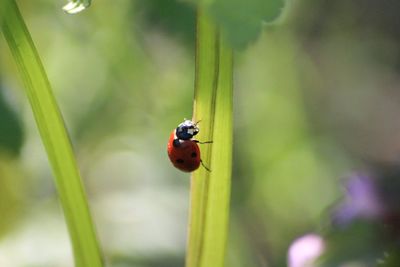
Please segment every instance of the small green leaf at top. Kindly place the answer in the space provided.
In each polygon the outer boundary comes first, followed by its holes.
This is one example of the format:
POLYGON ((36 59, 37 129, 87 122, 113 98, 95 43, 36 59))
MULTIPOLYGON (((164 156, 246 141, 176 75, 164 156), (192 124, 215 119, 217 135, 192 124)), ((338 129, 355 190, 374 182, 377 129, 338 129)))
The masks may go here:
POLYGON ((241 49, 245 48, 250 43, 256 41, 261 32, 263 24, 270 23, 277 19, 282 12, 285 4, 285 0, 250 0, 246 1, 240 0, 216 0, 209 6, 209 11, 221 28, 222 34, 233 48, 241 49))

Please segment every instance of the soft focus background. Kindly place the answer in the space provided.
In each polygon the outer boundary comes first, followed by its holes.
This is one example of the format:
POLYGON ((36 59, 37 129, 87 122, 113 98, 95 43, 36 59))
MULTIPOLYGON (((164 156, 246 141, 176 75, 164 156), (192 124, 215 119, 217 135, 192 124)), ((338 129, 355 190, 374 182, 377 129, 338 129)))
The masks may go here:
MULTIPOLYGON (((344 180, 351 174, 379 164, 397 165, 400 159, 400 15, 400 2, 396 0, 337 0, 292 0, 278 23, 265 26, 259 38, 237 52, 235 66, 234 153, 230 232, 227 267, 285 266, 288 249, 293 240, 307 233, 330 231, 330 213, 344 195, 344 180)), ((62 13, 62 0, 17 1, 48 74, 72 140, 87 191, 99 238, 109 266, 118 267, 183 267, 185 249, 189 200, 189 175, 174 169, 166 157, 166 145, 170 132, 185 118, 191 118, 194 77, 195 11, 189 3, 170 0, 146 0, 94 1, 88 10, 73 16, 62 13)), ((0 267, 71 267, 73 262, 67 231, 47 159, 17 72, 5 41, 0 38, 0 267)))

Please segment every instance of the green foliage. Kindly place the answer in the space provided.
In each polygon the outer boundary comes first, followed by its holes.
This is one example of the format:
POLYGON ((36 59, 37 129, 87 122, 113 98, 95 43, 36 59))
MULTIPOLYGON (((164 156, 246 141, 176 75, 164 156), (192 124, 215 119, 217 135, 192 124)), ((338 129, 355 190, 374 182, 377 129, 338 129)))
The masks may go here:
POLYGON ((72 242, 75 259, 75 263, 77 267, 85 267, 89 266, 98 267, 103 265, 97 241, 95 235, 85 195, 83 189, 80 176, 66 129, 61 115, 56 102, 52 93, 51 87, 32 40, 25 24, 16 4, 13 0, 5 0, 3 5, 4 9, 2 10, 3 22, 2 29, 25 85, 26 93, 30 102, 34 116, 52 167, 59 195, 64 211, 72 242))
POLYGON ((147 22, 153 27, 158 27, 163 29, 169 32, 172 36, 176 36, 180 38, 189 43, 193 43, 195 36, 193 29, 195 28, 195 5, 190 5, 184 2, 175 0, 150 0, 148 1, 138 1, 137 5, 140 10, 143 9, 147 22))
POLYGON ((263 24, 273 22, 281 13, 285 3, 285 0, 252 0, 248 1, 234 0, 216 0, 210 5, 209 10, 215 20, 221 27, 222 33, 223 35, 234 48, 244 48, 250 43, 256 41, 262 31, 263 24))
MULTIPOLYGON (((188 178, 171 167, 164 151, 168 136, 175 123, 190 114, 193 91, 193 53, 187 47, 195 42, 195 11, 199 5, 202 12, 199 17, 194 120, 201 120, 199 141, 214 140, 213 144, 200 145, 204 164, 213 170, 209 173, 201 167, 192 177, 189 240, 187 266, 215 267, 223 265, 226 240, 231 165, 233 169, 233 199, 229 224, 233 225, 229 237, 226 267, 286 266, 286 253, 292 239, 311 231, 326 232, 331 231, 324 222, 324 213, 341 192, 338 180, 351 169, 360 167, 358 159, 397 160, 398 112, 396 86, 398 82, 398 39, 394 1, 389 6, 371 2, 361 8, 345 1, 299 1, 290 8, 291 21, 271 27, 284 7, 284 0, 200 0, 96 1, 90 10, 78 16, 68 16, 52 1, 19 1, 53 85, 79 156, 81 168, 96 208, 97 221, 105 244, 110 266, 182 266, 188 189, 188 178), (231 51, 227 45, 243 50, 235 67, 235 160, 231 163, 232 128, 231 119, 231 51), (352 154, 344 153, 343 146, 352 154)), ((37 242, 36 251, 57 240, 58 236, 31 227, 39 222, 57 219, 57 231, 63 231, 54 191, 36 132, 22 100, 20 104, 27 138, 20 157, 11 157, 2 150, 18 153, 22 140, 19 123, 9 102, 2 104, 0 99, 0 198, 0 212, 3 218, 0 223, 0 259, 11 260, 10 266, 42 265, 20 255, 20 243, 37 242), (24 204, 31 213, 15 219, 24 204), (34 218, 37 210, 46 212, 34 218)), ((398 266, 397 247, 386 246, 383 255, 381 229, 369 225, 359 226, 333 232, 328 238, 326 265, 336 266, 348 261, 373 265, 383 257, 390 266, 398 266)), ((65 187, 76 189, 76 171, 70 172, 70 150, 54 148, 67 136, 58 134, 60 123, 40 129, 52 160, 54 172, 64 177, 56 179, 74 245, 91 239, 91 234, 79 232, 72 226, 86 227, 85 218, 71 208, 81 209, 79 193, 63 193, 65 187), (62 161, 53 158, 67 150, 62 161)), ((48 83, 34 82, 36 90, 29 90, 38 122, 50 124, 44 117, 54 114, 43 96, 35 97, 34 91, 48 90, 48 83)), ((7 87, 18 87, 11 62, 0 41, 1 75, 7 87)), ((24 79, 28 85, 42 74, 24 60, 36 61, 36 56, 25 56, 24 46, 14 46, 24 75, 34 72, 35 79, 24 79)), ((60 255, 44 249, 49 260, 62 261, 69 250, 60 255)), ((69 1, 72 13, 80 11, 79 1, 69 1)))
POLYGON ((260 35, 264 25, 275 21, 281 14, 285 5, 285 0, 252 0, 248 1, 232 0, 219 0, 203 1, 205 0, 190 1, 192 5, 181 1, 173 0, 153 0, 140 2, 139 5, 145 6, 147 11, 147 17, 153 25, 165 27, 172 32, 178 32, 188 39, 192 35, 194 8, 195 4, 207 11, 215 22, 220 28, 222 35, 233 48, 244 49, 249 44, 256 41, 260 35))
MULTIPOLYGON (((21 148, 23 140, 23 133, 22 129, 21 124, 17 116, 4 99, 4 95, 0 91, 0 123, 1 127, 0 136, 0 150, 4 150, 14 155, 18 154, 21 148)), ((0 87, 1 90, 1 84, 0 87)))

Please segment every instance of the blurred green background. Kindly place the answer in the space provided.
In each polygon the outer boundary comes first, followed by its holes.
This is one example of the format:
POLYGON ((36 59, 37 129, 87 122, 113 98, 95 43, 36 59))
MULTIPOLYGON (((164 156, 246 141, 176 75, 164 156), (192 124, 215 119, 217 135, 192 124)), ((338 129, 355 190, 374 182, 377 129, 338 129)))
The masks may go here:
MULTIPOLYGON (((400 2, 394 0, 366 1, 293 0, 289 2, 277 24, 264 26, 259 37, 236 52, 234 102, 234 153, 230 232, 227 263, 229 267, 285 266, 287 249, 295 237, 324 228, 328 211, 342 195, 342 177, 370 162, 398 163, 400 156, 400 111, 399 70, 400 2)), ((48 74, 71 137, 87 191, 99 238, 109 267, 183 267, 184 261, 189 201, 189 175, 174 169, 166 156, 166 145, 170 132, 185 118, 191 118, 194 77, 195 11, 191 3, 169 0, 147 0, 94 1, 88 10, 73 16, 63 13, 61 0, 17 1, 48 74)), ((16 68, 5 41, 0 40, 0 267, 67 267, 73 264, 67 231, 47 159, 16 68)))

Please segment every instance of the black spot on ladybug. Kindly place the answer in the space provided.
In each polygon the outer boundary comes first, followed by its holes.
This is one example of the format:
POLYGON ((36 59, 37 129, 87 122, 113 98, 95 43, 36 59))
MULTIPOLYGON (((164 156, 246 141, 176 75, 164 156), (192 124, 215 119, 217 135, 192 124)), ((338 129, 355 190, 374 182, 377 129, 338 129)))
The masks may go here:
POLYGON ((196 152, 192 152, 191 155, 192 159, 193 158, 197 157, 197 153, 196 152))
POLYGON ((181 164, 185 162, 184 161, 183 159, 177 159, 176 162, 181 164))

